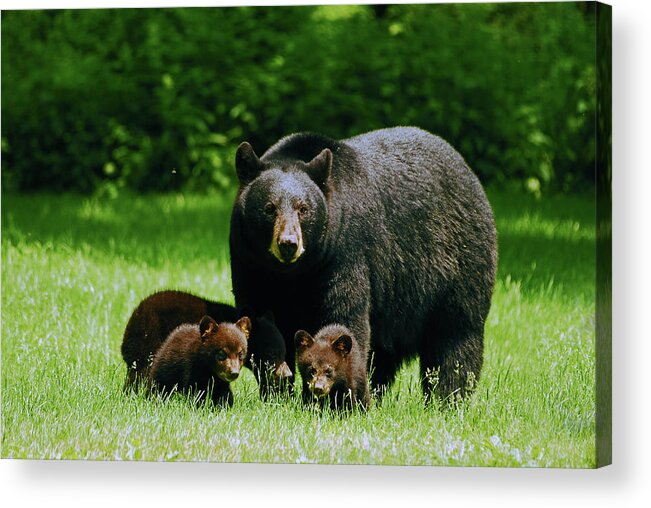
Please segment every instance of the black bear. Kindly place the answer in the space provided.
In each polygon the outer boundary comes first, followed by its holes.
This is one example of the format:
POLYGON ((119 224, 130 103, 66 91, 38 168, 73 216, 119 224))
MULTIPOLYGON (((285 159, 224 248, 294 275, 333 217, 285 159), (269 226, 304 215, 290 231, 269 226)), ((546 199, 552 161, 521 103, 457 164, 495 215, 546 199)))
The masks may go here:
POLYGON ((156 353, 148 373, 150 388, 168 394, 175 388, 182 392, 194 395, 197 402, 205 401, 207 393, 211 395, 214 405, 232 405, 233 398, 229 383, 237 379, 244 362, 251 323, 248 317, 243 317, 235 323, 218 323, 209 316, 204 316, 198 325, 192 324, 183 324, 176 328, 163 343, 156 353))
POLYGON ((232 281, 237 308, 249 307, 255 311, 271 309, 286 342, 289 367, 293 369, 295 330, 317 330, 330 323, 341 323, 349 328, 358 341, 363 356, 368 354, 372 387, 382 394, 404 361, 419 356, 423 389, 428 400, 434 387, 441 397, 463 396, 479 377, 483 360, 484 323, 490 308, 497 261, 496 233, 493 215, 481 184, 460 155, 444 140, 417 128, 399 127, 380 130, 339 141, 305 132, 284 137, 259 158, 247 142, 238 147, 235 164, 240 184, 232 211, 230 237, 232 281))
MULTIPOLYGON (((127 366, 127 374, 124 389, 132 388, 137 391, 140 382, 147 379, 148 371, 154 356, 166 338, 175 328, 184 323, 197 324, 204 315, 208 315, 219 321, 235 322, 241 315, 252 315, 247 312, 239 314, 233 306, 208 300, 185 292, 173 290, 164 290, 153 294, 142 300, 133 312, 126 326, 121 347, 122 356, 127 366)), ((252 318, 252 329, 248 347, 248 354, 245 365, 252 369, 256 378, 262 387, 261 393, 265 398, 269 391, 282 385, 285 379, 292 377, 292 373, 285 361, 286 348, 284 340, 275 324, 272 313, 268 311, 261 316, 252 318)))
POLYGON ((314 338, 304 330, 297 331, 294 338, 297 355, 297 367, 309 391, 303 392, 303 400, 307 402, 310 394, 321 401, 329 400, 332 409, 361 407, 367 409, 370 403, 370 397, 367 380, 367 360, 349 329, 340 325, 328 325, 320 330, 314 338))

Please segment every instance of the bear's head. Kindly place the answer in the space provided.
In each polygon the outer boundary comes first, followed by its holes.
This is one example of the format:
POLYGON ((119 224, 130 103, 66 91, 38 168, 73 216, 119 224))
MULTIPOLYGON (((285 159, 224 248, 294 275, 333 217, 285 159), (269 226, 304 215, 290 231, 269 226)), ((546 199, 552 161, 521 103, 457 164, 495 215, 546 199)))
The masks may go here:
POLYGON ((209 316, 204 316, 201 320, 199 325, 200 331, 202 356, 209 364, 214 375, 225 382, 234 381, 239 375, 246 356, 248 339, 251 328, 251 320, 247 317, 243 317, 235 323, 218 323, 209 316))
POLYGON ((333 158, 331 150, 326 148, 308 162, 295 159, 260 160, 249 143, 244 142, 239 146, 236 156, 236 168, 241 190, 239 200, 245 223, 244 234, 248 245, 258 259, 266 260, 278 269, 292 268, 319 251, 319 245, 326 229, 328 216, 326 199, 333 158))
POLYGON ((325 328, 318 333, 316 337, 312 337, 308 332, 301 330, 297 331, 294 338, 297 355, 298 368, 311 393, 318 398, 326 397, 335 385, 342 383, 346 384, 349 371, 349 364, 348 357, 351 352, 353 345, 352 335, 346 327, 336 325, 325 328))

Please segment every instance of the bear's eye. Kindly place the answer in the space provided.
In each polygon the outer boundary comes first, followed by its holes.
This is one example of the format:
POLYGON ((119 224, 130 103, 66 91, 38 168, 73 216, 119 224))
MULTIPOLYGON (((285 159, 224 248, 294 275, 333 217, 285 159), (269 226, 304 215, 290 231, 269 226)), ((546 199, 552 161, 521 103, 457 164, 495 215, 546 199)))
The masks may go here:
POLYGON ((245 356, 245 353, 242 349, 239 354, 239 358, 240 360, 244 360, 245 356))
POLYGON ((308 367, 307 372, 308 376, 313 377, 315 374, 316 373, 316 369, 313 367, 308 367))
POLYGON ((276 206, 272 203, 268 203, 264 206, 264 210, 265 214, 272 216, 275 215, 276 211, 276 206))
POLYGON ((332 367, 331 368, 330 366, 325 369, 325 372, 328 377, 332 377, 334 371, 332 367))
POLYGON ((301 203, 298 207, 298 212, 301 217, 302 217, 306 216, 309 212, 309 209, 307 205, 303 203, 301 203))
POLYGON ((223 350, 219 350, 216 354, 216 356, 217 360, 222 361, 226 359, 226 352, 223 350))

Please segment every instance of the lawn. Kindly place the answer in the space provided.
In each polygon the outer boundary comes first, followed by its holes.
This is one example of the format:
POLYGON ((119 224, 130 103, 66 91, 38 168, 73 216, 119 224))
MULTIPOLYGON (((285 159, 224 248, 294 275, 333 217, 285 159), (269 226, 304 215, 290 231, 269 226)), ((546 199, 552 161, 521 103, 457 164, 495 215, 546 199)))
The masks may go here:
POLYGON ((233 385, 236 402, 231 410, 195 406, 180 395, 165 401, 121 393, 126 369, 120 355, 121 332, 138 301, 159 288, 177 288, 231 303, 228 242, 231 195, 188 195, 122 196, 104 199, 71 195, 2 195, 2 458, 31 458, 340 463, 595 467, 594 315, 595 311, 595 232, 593 195, 536 198, 502 191, 489 192, 499 231, 499 271, 486 333, 484 370, 473 398, 453 409, 424 408, 414 361, 404 367, 388 396, 367 413, 346 417, 304 409, 296 398, 261 403, 250 371, 233 385))

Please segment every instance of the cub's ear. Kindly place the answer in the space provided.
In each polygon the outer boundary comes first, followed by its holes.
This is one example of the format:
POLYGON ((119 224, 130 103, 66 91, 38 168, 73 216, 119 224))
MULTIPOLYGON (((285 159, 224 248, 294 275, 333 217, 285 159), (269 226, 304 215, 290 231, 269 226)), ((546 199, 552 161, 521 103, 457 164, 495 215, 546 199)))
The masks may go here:
POLYGON ((211 317, 206 315, 207 316, 203 316, 200 322, 200 330, 201 340, 203 341, 210 335, 214 334, 217 330, 218 326, 217 322, 211 317))
POLYGON ((251 322, 249 318, 245 316, 241 318, 235 323, 235 326, 239 328, 244 334, 247 340, 248 340, 250 334, 251 328, 251 322))
POLYGON ((275 317, 272 311, 271 310, 267 310, 261 317, 272 323, 275 323, 275 317))
POLYGON ((311 346, 314 342, 313 337, 307 332, 303 330, 300 330, 296 332, 294 339, 295 346, 297 350, 305 349, 311 346))
POLYGON ((332 344, 333 349, 337 352, 344 356, 350 353, 352 346, 352 339, 349 335, 343 334, 336 339, 332 344))
POLYGON ((322 190, 326 188, 329 177, 331 173, 333 157, 331 150, 326 148, 307 164, 307 171, 312 179, 322 190))
POLYGON ((239 145, 236 153, 235 162, 237 175, 241 185, 246 185, 256 178, 262 170, 262 164, 252 147, 248 142, 244 142, 239 145))

